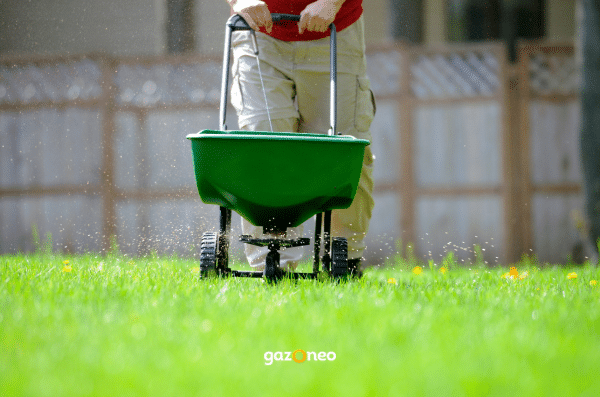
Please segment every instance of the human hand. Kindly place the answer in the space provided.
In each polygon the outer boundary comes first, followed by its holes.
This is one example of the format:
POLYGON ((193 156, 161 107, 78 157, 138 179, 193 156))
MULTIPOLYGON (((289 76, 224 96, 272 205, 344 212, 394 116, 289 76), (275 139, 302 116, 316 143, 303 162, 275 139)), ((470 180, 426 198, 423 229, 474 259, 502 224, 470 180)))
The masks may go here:
POLYGON ((258 30, 263 26, 269 34, 272 29, 273 24, 270 12, 265 2, 260 0, 227 0, 232 7, 233 12, 238 14, 244 18, 244 19, 253 30, 258 30))
POLYGON ((317 0, 306 7, 300 14, 300 20, 298 24, 300 35, 306 30, 309 31, 324 32, 328 30, 330 25, 335 19, 335 17, 345 0, 317 0))

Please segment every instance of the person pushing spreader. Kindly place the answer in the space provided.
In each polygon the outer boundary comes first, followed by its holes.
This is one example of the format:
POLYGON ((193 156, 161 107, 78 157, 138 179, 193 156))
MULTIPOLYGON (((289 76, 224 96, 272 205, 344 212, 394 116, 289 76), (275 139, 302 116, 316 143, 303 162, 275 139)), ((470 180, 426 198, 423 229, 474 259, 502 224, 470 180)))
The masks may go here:
MULTIPOLYGON (((316 214, 316 227, 313 245, 314 249, 313 271, 309 273, 288 272, 291 278, 316 278, 323 271, 337 278, 347 277, 352 271, 348 264, 348 241, 346 237, 332 235, 332 210, 348 208, 352 203, 357 191, 369 140, 341 134, 337 131, 337 40, 335 24, 330 24, 330 64, 329 127, 327 134, 265 131, 227 131, 226 118, 232 34, 236 31, 246 32, 252 40, 255 59, 263 86, 259 56, 259 47, 255 32, 242 16, 235 14, 227 22, 223 68, 219 124, 220 130, 206 130, 186 136, 191 141, 198 192, 204 202, 221 206, 219 232, 205 232, 202 237, 200 252, 200 268, 202 277, 212 274, 246 277, 263 277, 269 280, 276 280, 284 274, 280 267, 281 250, 310 244, 310 239, 287 233, 316 214), (267 250, 263 271, 236 271, 229 268, 229 252, 232 210, 240 214, 244 220, 264 232, 259 236, 244 234, 239 238, 243 243, 267 250)), ((301 20, 299 15, 271 14, 273 22, 301 20)), ((266 92, 263 92, 267 114, 269 110, 266 92)))

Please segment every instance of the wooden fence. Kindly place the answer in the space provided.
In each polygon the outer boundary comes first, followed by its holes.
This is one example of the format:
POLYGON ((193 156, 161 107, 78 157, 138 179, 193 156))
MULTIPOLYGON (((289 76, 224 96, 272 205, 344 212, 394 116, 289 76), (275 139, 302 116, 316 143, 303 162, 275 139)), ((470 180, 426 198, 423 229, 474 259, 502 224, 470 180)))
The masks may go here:
MULTIPOLYGON (((522 45, 519 67, 507 65, 505 46, 497 43, 436 48, 410 47, 399 44, 368 49, 369 74, 379 109, 372 127, 375 155, 376 205, 369 235, 367 258, 377 264, 396 252, 395 242, 414 243, 417 254, 435 260, 453 249, 462 260, 474 259, 473 244, 481 245, 488 263, 511 261, 534 249, 544 260, 564 260, 577 236, 570 216, 582 204, 579 183, 577 77, 572 46, 522 45)), ((125 59, 94 55, 67 57, 2 59, 0 63, 0 253, 34 250, 33 224, 42 237, 51 232, 56 248, 71 251, 99 251, 108 247, 113 234, 123 251, 136 255, 156 249, 160 252, 185 252, 193 249, 203 231, 217 227, 217 210, 201 203, 195 190, 190 147, 184 136, 205 128, 217 128, 220 69, 220 58, 193 56, 125 59)))
POLYGON ((43 239, 48 232, 52 235, 56 248, 71 251, 103 250, 110 245, 110 236, 117 236, 121 249, 130 253, 143 253, 151 250, 178 251, 194 243, 203 219, 211 216, 201 203, 195 190, 191 153, 184 136, 204 128, 216 127, 219 92, 220 62, 218 58, 188 57, 117 59, 104 56, 83 56, 79 57, 3 60, 0 92, 0 165, 2 172, 0 179, 0 249, 4 252, 33 249, 32 226, 37 226, 43 239))
POLYGON ((581 231, 575 227, 583 212, 582 180, 579 141, 580 109, 579 98, 581 75, 572 44, 555 44, 525 43, 519 47, 519 67, 518 74, 519 84, 518 119, 519 127, 514 129, 518 134, 515 141, 520 161, 517 182, 521 205, 515 209, 516 216, 523 221, 523 227, 515 230, 515 244, 520 252, 532 247, 539 256, 547 260, 564 259, 571 251, 575 243, 582 239, 581 231))
MULTIPOLYGON (((377 96, 381 105, 391 107, 398 126, 392 133, 397 134, 395 145, 383 145, 390 151, 388 158, 398 160, 383 165, 395 167, 394 176, 378 186, 379 191, 393 192, 398 201, 399 236, 405 242, 414 242, 418 253, 435 261, 453 250, 459 258, 466 261, 474 258, 473 245, 480 244, 491 261, 500 261, 506 252, 507 194, 506 187, 510 182, 504 166, 506 153, 506 88, 504 81, 507 71, 505 50, 502 44, 488 44, 434 48, 410 47, 397 49, 399 62, 377 61, 368 63, 374 69, 370 76, 380 76, 381 63, 398 65, 396 76, 391 76, 373 84, 377 95, 379 84, 391 88, 389 93, 377 96), (387 86, 386 81, 396 81, 387 86)), ((372 58, 389 57, 390 49, 372 52, 372 58)), ((373 134, 377 136, 381 132, 376 121, 373 134)))

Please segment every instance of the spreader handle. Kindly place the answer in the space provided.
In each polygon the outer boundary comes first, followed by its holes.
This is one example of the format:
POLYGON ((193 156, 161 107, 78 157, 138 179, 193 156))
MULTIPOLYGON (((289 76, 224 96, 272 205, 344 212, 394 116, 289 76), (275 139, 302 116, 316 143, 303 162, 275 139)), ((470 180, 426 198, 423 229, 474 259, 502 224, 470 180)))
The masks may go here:
MULTIPOLYGON (((330 86, 329 103, 329 128, 328 135, 337 135, 337 38, 335 26, 333 23, 328 27, 331 32, 329 42, 329 77, 330 86)), ((300 15, 284 14, 279 14, 275 13, 271 15, 271 19, 275 22, 285 21, 300 22, 300 15)))
POLYGON ((287 21, 298 22, 300 21, 300 15, 287 14, 273 13, 272 12, 271 17, 273 22, 287 21))
MULTIPOLYGON (((221 90, 219 127, 221 131, 226 131, 226 113, 228 93, 231 43, 232 32, 239 30, 250 30, 254 35, 254 32, 245 20, 238 14, 234 14, 228 20, 226 24, 225 40, 221 90)), ((327 135, 337 135, 337 49, 336 28, 333 23, 329 26, 330 32, 330 128, 327 135)), ((273 22, 286 21, 300 21, 300 15, 272 13, 271 16, 273 22)))
MULTIPOLYGON (((242 16, 238 14, 234 14, 227 22, 227 26, 231 28, 233 31, 240 30, 252 30, 252 29, 242 16)), ((286 14, 276 13, 272 13, 271 18, 274 23, 285 21, 300 22, 300 15, 286 14)))
MULTIPOLYGON (((337 135, 337 45, 336 28, 333 23, 329 25, 330 33, 330 128, 327 135, 337 135)), ((299 22, 302 16, 298 15, 273 13, 272 13, 271 16, 273 22, 286 21, 292 21, 299 22)))

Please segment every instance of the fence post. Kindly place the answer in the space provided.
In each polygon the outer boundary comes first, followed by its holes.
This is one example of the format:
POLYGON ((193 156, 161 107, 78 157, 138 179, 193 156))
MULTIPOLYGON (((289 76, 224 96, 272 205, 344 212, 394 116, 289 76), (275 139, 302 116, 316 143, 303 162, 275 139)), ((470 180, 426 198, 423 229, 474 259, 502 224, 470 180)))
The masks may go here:
POLYGON ((504 46, 502 53, 498 55, 502 66, 499 73, 501 85, 499 99, 503 114, 501 120, 502 147, 503 186, 505 242, 505 246, 502 251, 504 256, 503 261, 513 263, 518 261, 523 251, 523 221, 521 217, 521 208, 523 204, 520 189, 521 160, 522 162, 520 135, 520 122, 521 116, 519 103, 520 99, 519 95, 520 85, 524 83, 519 78, 519 68, 508 63, 508 55, 504 46))
POLYGON ((411 88, 411 66, 413 55, 411 47, 407 46, 402 46, 403 51, 401 59, 402 64, 400 78, 400 125, 400 180, 401 207, 400 211, 401 217, 401 233, 403 244, 416 244, 415 216, 416 208, 415 198, 416 200, 414 167, 413 116, 414 103, 411 88))
POLYGON ((510 94, 512 118, 510 129, 511 143, 508 149, 513 153, 511 162, 512 180, 510 193, 512 204, 510 227, 511 239, 507 241, 510 255, 508 259, 512 262, 516 261, 532 247, 532 219, 531 198, 532 194, 530 160, 529 107, 530 97, 529 88, 530 84, 529 77, 529 51, 523 46, 517 49, 518 59, 516 72, 513 76, 513 81, 517 81, 510 94))
POLYGON ((119 63, 113 57, 103 57, 101 62, 102 68, 102 98, 101 102, 102 124, 102 132, 101 145, 102 155, 101 176, 102 218, 102 248, 105 252, 111 248, 111 239, 116 236, 116 193, 114 183, 115 119, 116 93, 117 89, 114 77, 119 63))
POLYGON ((508 119, 505 123, 505 134, 506 138, 504 148, 505 198, 506 246, 504 250, 506 254, 505 260, 509 263, 517 262, 526 250, 530 226, 530 216, 528 194, 529 173, 528 156, 529 147, 528 142, 528 106, 525 92, 529 83, 526 74, 527 65, 523 59, 524 53, 520 48, 518 54, 519 64, 507 68, 504 84, 508 86, 505 98, 505 107, 508 119))

